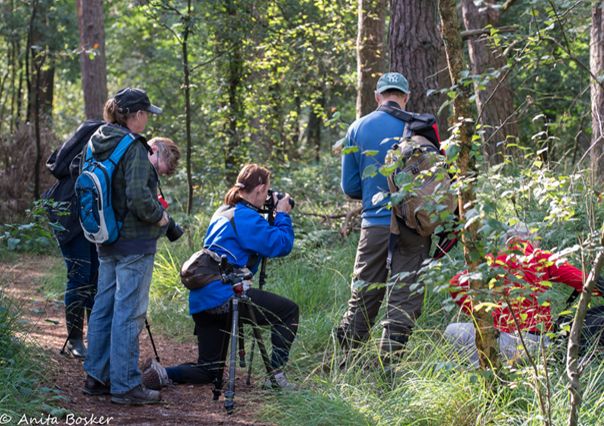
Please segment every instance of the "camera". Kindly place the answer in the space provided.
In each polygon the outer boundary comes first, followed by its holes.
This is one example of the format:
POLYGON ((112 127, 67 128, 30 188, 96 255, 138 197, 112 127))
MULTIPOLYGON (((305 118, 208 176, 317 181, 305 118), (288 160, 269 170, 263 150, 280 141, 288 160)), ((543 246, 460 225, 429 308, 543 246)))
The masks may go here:
MULTIPOLYGON (((272 189, 269 189, 267 198, 264 205, 264 208, 269 211, 273 211, 276 206, 275 199, 280 200, 285 197, 285 193, 278 191, 272 189)), ((295 207, 295 203, 294 199, 290 197, 289 199, 289 203, 292 209, 295 207)))
POLYGON ((174 221, 174 219, 170 217, 166 233, 166 236, 170 242, 173 242, 177 240, 183 235, 184 231, 181 226, 174 221))

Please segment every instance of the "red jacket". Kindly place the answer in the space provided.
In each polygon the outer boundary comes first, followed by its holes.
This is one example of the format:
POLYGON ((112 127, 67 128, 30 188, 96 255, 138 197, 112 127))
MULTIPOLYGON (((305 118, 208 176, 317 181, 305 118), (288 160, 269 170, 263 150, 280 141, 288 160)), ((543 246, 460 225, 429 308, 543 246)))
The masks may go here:
MULTIPOLYGON (((551 312, 549 303, 545 302, 539 303, 538 294, 543 293, 549 288, 552 281, 565 284, 579 291, 582 289, 584 277, 582 271, 567 262, 559 260, 550 252, 535 249, 529 242, 516 243, 506 252, 499 254, 495 259, 492 254, 487 256, 487 261, 491 267, 501 270, 497 275, 497 284, 503 284, 502 290, 507 297, 522 331, 526 331, 539 333, 542 329, 538 324, 544 324, 544 331, 549 331, 552 326, 551 312)), ((468 314, 472 314, 472 302, 466 291, 469 287, 469 282, 466 271, 457 274, 451 280, 451 294, 456 303, 468 314)), ((492 310, 492 314, 495 326, 499 331, 511 333, 517 329, 514 319, 507 304, 504 300, 500 300, 497 307, 492 310)))

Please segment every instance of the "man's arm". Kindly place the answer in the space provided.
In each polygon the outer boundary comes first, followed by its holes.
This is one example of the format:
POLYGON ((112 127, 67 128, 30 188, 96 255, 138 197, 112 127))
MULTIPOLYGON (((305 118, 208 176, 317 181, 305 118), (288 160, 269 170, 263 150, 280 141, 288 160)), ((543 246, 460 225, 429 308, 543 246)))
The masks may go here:
POLYGON ((362 199, 362 182, 359 161, 360 155, 358 146, 354 141, 351 129, 349 129, 346 138, 346 142, 344 150, 356 147, 358 151, 354 152, 344 153, 342 157, 341 188, 345 194, 354 199, 362 199))

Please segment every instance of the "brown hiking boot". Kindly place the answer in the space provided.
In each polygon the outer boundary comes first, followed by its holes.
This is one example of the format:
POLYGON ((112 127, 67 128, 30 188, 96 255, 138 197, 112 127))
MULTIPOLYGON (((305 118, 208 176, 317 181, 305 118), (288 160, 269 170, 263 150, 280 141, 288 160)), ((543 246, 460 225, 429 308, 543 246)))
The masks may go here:
POLYGON ((143 386, 144 385, 140 385, 123 394, 113 394, 111 400, 112 404, 113 403, 124 405, 142 405, 159 403, 161 399, 161 395, 159 391, 148 389, 143 386))

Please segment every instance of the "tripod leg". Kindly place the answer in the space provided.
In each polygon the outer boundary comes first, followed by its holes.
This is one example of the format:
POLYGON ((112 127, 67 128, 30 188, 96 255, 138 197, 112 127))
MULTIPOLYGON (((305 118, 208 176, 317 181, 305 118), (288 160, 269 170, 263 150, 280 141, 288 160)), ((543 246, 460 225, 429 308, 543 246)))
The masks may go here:
POLYGON ((239 314, 239 297, 233 297, 232 302, 232 323, 230 341, 229 368, 229 374, 228 389, 224 394, 225 398, 224 405, 225 409, 229 415, 233 413, 234 405, 235 385, 236 363, 237 342, 238 336, 239 314))
MULTIPOLYGON (((254 310, 251 305, 249 308, 249 313, 250 319, 252 323, 252 328, 255 340, 256 340, 258 345, 265 368, 267 372, 273 381, 272 375, 273 371, 271 366, 267 351, 263 341, 262 335, 258 327, 254 310)), ((251 363, 250 365, 250 369, 247 373, 251 376, 251 363)), ((249 381, 249 375, 248 378, 249 381)))
POLYGON ((245 345, 244 334, 243 325, 241 321, 241 319, 239 319, 239 352, 238 351, 239 357, 240 368, 245 368, 246 366, 245 355, 246 355, 245 350, 245 345))
POLYGON ((157 362, 160 363, 160 360, 156 347, 150 327, 149 323, 146 317, 145 318, 145 324, 152 346, 157 362))
POLYGON ((246 383, 249 386, 251 383, 251 379, 253 362, 254 356, 256 339, 254 333, 254 339, 252 339, 252 342, 250 352, 249 363, 247 376, 246 383))

